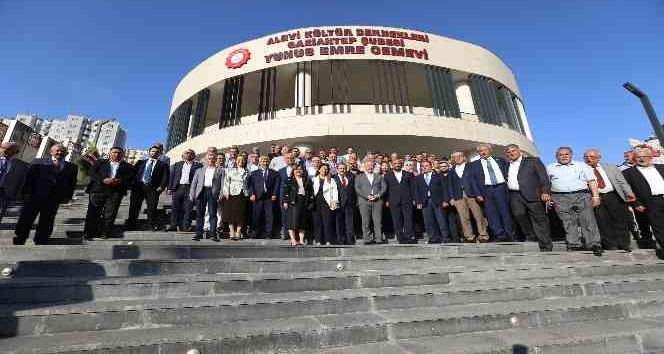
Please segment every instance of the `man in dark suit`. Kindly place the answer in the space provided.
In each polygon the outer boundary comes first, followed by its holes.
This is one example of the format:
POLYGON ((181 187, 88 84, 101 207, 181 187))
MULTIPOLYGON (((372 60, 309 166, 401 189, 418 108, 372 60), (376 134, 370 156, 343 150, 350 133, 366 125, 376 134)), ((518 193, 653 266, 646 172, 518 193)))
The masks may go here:
POLYGON ((629 168, 623 171, 626 180, 632 188, 637 200, 632 203, 635 212, 647 215, 649 221, 653 230, 653 234, 660 247, 657 251, 658 258, 664 259, 664 225, 664 165, 653 164, 653 155, 651 150, 647 148, 636 148, 636 159, 637 165, 629 168))
POLYGON ((23 245, 29 236, 31 226, 39 214, 39 220, 34 239, 36 245, 47 244, 53 230, 54 220, 60 205, 68 202, 72 199, 77 180, 78 167, 64 160, 68 150, 61 144, 55 144, 50 148, 51 158, 36 158, 30 165, 23 192, 25 196, 23 208, 17 224, 13 241, 14 245, 23 245))
POLYGON ((389 208, 394 228, 395 234, 399 243, 404 244, 412 244, 417 243, 415 236, 413 224, 413 197, 415 193, 415 178, 410 172, 402 170, 402 161, 398 159, 393 161, 392 170, 385 174, 384 178, 387 185, 387 207, 389 208))
POLYGON ((449 182, 448 193, 450 199, 449 203, 454 206, 459 216, 464 236, 465 242, 488 242, 489 238, 484 213, 476 198, 477 194, 470 180, 470 166, 466 161, 466 157, 464 153, 458 151, 451 154, 454 164, 450 172, 448 182, 449 182), (472 214, 478 233, 477 238, 474 232, 471 217, 472 214))
POLYGON ((250 199, 253 204, 253 236, 256 238, 266 237, 271 239, 273 228, 273 210, 275 202, 277 202, 280 180, 278 172, 268 167, 269 163, 267 156, 261 156, 259 160, 259 168, 251 173, 249 181, 250 199))
POLYGON ((84 238, 90 240, 100 236, 105 239, 111 237, 112 230, 122 198, 126 195, 134 177, 134 168, 130 164, 123 160, 124 154, 124 150, 120 147, 112 147, 109 154, 109 159, 103 159, 99 160, 90 168, 89 172, 90 182, 86 190, 89 195, 89 201, 84 230, 84 238))
POLYGON ((129 217, 126 223, 127 229, 135 229, 137 225, 137 221, 142 205, 144 198, 146 202, 149 227, 154 231, 159 231, 159 226, 156 217, 159 195, 167 188, 169 179, 169 166, 159 158, 161 153, 161 147, 156 145, 150 148, 149 153, 149 158, 138 162, 135 167, 136 172, 131 193, 129 212, 129 217))
POLYGON ((355 243, 354 230, 354 216, 357 202, 356 199, 354 183, 355 183, 355 176, 349 173, 345 164, 339 164, 337 167, 337 173, 334 177, 338 187, 339 201, 338 210, 336 214, 336 228, 337 240, 336 244, 343 245, 351 245, 355 243))
POLYGON ((546 213, 546 207, 545 203, 551 200, 550 182, 545 167, 539 158, 523 156, 519 146, 510 143, 505 151, 510 161, 507 174, 507 184, 509 192, 509 202, 514 219, 527 241, 539 241, 540 251, 552 251, 552 243, 549 219, 546 213))
POLYGON ((422 210, 424 221, 425 229, 429 237, 428 243, 433 244, 450 241, 450 235, 447 223, 447 217, 445 208, 449 206, 448 186, 445 185, 445 181, 442 176, 433 173, 430 161, 422 161, 421 165, 422 169, 422 173, 415 178, 415 200, 417 209, 422 210))
POLYGON ((18 151, 18 147, 16 143, 10 142, 0 144, 0 224, 8 207, 8 206, 19 197, 28 173, 28 164, 23 161, 13 157, 18 151))
POLYGON ((195 155, 195 151, 191 149, 187 149, 182 156, 182 160, 174 164, 171 168, 167 194, 170 194, 172 198, 171 215, 171 220, 170 225, 167 231, 191 231, 191 214, 193 207, 193 203, 189 197, 189 190, 195 173, 197 169, 203 167, 200 162, 194 161, 195 155))
POLYGON ((511 213, 509 205, 506 183, 507 163, 503 158, 492 156, 493 152, 491 146, 486 144, 480 144, 477 149, 480 159, 470 163, 470 180, 475 191, 477 191, 476 198, 478 202, 483 203, 490 230, 494 241, 513 241, 514 238, 511 213))

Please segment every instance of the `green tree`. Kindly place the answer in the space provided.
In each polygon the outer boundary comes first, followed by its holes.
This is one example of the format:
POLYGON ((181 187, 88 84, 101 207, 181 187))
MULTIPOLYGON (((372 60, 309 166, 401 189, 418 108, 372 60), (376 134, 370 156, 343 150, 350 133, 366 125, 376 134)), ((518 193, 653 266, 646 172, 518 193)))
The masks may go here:
POLYGON ((81 187, 87 186, 90 180, 89 174, 89 170, 94 163, 99 159, 99 153, 97 148, 94 144, 88 147, 87 152, 75 161, 75 163, 78 167, 77 185, 81 187))

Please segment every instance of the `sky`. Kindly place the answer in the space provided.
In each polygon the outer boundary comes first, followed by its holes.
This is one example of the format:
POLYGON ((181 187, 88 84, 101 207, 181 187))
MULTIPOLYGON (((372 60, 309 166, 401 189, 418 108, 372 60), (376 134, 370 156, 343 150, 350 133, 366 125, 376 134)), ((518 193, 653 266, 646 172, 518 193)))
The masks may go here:
POLYGON ((117 118, 128 129, 128 147, 143 147, 157 140, 164 140, 171 99, 177 83, 189 70, 219 50, 254 38, 289 29, 311 26, 368 25, 410 28, 474 43, 489 49, 506 62, 516 76, 536 144, 544 161, 551 162, 556 146, 572 146, 580 159, 584 148, 600 147, 606 161, 621 162, 628 138, 645 138, 653 132, 639 100, 620 87, 626 81, 632 82, 649 95, 660 118, 664 119, 664 0, 557 0, 419 1, 415 0, 351 1, 265 1, 189 0, 185 1, 95 0, 0 0, 0 115, 12 116, 18 113, 31 113, 48 117, 60 117, 72 114, 117 118))

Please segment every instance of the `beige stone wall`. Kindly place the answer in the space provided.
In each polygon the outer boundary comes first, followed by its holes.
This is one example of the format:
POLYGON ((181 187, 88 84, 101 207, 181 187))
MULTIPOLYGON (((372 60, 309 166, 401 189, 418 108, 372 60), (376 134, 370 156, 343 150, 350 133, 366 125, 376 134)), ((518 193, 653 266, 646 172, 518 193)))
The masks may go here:
POLYGON ((258 121, 256 116, 243 117, 241 125, 219 129, 210 126, 203 134, 174 147, 167 153, 175 163, 185 149, 192 148, 198 152, 203 152, 209 145, 223 148, 235 144, 246 150, 255 145, 260 147, 265 152, 271 142, 312 145, 319 147, 338 146, 343 152, 347 146, 355 146, 359 152, 369 148, 379 148, 383 151, 398 151, 402 153, 423 150, 447 154, 457 150, 470 152, 478 143, 488 143, 497 145, 497 154, 502 154, 500 148, 512 143, 519 144, 526 153, 533 155, 539 155, 537 149, 533 142, 523 135, 513 130, 479 122, 474 115, 464 114, 462 119, 434 116, 430 108, 415 107, 413 114, 375 114, 373 105, 352 105, 350 114, 332 114, 332 106, 324 106, 324 114, 310 115, 296 115, 294 108, 277 112, 277 118, 269 121, 258 121))
POLYGON ((289 50, 286 43, 267 45, 269 38, 287 34, 298 33, 302 35, 313 28, 294 29, 231 46, 215 54, 198 65, 182 79, 175 90, 169 115, 182 103, 202 89, 227 78, 271 67, 292 63, 316 60, 345 59, 376 59, 411 62, 439 66, 470 73, 480 74, 496 80, 507 87, 518 96, 521 96, 514 76, 509 67, 493 53, 477 45, 441 36, 413 30, 385 27, 357 26, 339 26, 337 27, 316 27, 322 29, 348 29, 355 31, 359 28, 394 30, 420 34, 425 34, 429 39, 428 43, 409 40, 404 41, 407 47, 417 50, 427 49, 428 60, 415 58, 388 56, 378 56, 368 53, 339 56, 321 55, 318 50, 314 50, 314 55, 291 59, 287 61, 273 61, 268 64, 264 57, 270 53, 289 50), (239 48, 249 49, 251 57, 247 63, 238 69, 228 69, 225 64, 228 54, 239 48))

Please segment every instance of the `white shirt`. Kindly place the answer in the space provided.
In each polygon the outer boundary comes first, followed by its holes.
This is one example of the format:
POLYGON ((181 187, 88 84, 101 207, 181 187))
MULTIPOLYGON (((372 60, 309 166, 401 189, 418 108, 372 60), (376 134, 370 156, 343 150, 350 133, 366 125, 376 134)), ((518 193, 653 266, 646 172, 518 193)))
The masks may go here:
POLYGON ((505 183, 505 179, 497 163, 491 156, 487 159, 480 159, 483 168, 485 179, 485 185, 493 185, 492 181, 491 181, 487 166, 487 163, 490 163, 495 175, 496 179, 496 184, 505 183))
POLYGON ((369 194, 373 195, 374 193, 373 184, 374 178, 374 174, 372 173, 366 173, 365 171, 365 174, 368 180, 371 187, 371 193, 369 194))
MULTIPOLYGON (((433 176, 432 172, 428 172, 423 174, 423 177, 427 186, 429 186, 432 178, 433 176)), ((430 190, 427 191, 427 196, 430 197, 430 190)))
POLYGON ((110 161, 109 159, 110 169, 111 169, 110 174, 110 178, 115 178, 120 164, 119 160, 118 162, 110 161))
POLYGON ((518 191, 519 189, 518 178, 518 172, 520 168, 520 165, 522 161, 522 157, 520 157, 515 161, 510 161, 510 163, 508 171, 508 181, 507 179, 508 189, 511 190, 518 191))
POLYGON ((204 187, 212 187, 213 180, 216 168, 217 167, 213 167, 207 166, 205 173, 204 187))
POLYGON ((188 185, 190 184, 189 177, 191 169, 193 162, 189 162, 185 161, 182 166, 181 175, 180 179, 179 184, 188 185))
POLYGON ((456 165, 455 165, 454 169, 458 177, 462 179, 466 163, 465 161, 464 163, 456 165))
POLYGON ((614 191, 615 189, 610 181, 606 172, 598 163, 597 167, 597 171, 598 170, 602 178, 605 183, 605 188, 600 188, 598 189, 600 193, 608 193, 614 191))
POLYGON ((314 191, 314 195, 316 195, 322 186, 322 191, 323 197, 329 206, 332 207, 335 203, 335 209, 338 202, 338 191, 336 181, 330 177, 330 180, 325 179, 321 181, 319 177, 319 181, 314 183, 313 187, 314 191))
POLYGON ((400 171, 394 171, 394 174, 399 184, 400 182, 401 184, 402 176, 402 170, 398 170, 400 171))
POLYGON ((651 165, 652 166, 646 167, 637 166, 637 168, 641 173, 647 181, 650 187, 652 195, 664 195, 664 179, 659 172, 655 167, 651 165))

